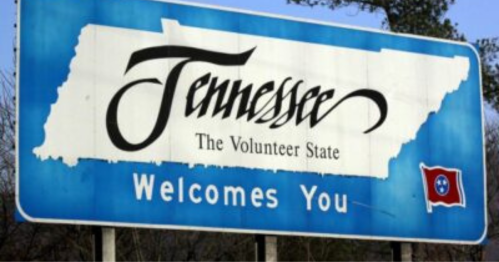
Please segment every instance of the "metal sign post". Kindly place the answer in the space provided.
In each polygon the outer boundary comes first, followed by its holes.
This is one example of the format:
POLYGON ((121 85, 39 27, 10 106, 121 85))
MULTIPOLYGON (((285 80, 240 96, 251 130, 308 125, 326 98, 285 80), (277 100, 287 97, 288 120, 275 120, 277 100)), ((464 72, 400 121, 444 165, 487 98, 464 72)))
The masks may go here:
POLYGON ((412 247, 411 243, 393 242, 392 243, 392 260, 394 261, 398 261, 407 262, 412 261, 412 247))
POLYGON ((255 260, 256 262, 260 262, 265 261, 265 235, 255 235, 255 260))
POLYGON ((266 249, 265 256, 265 260, 268 262, 274 262, 278 261, 277 241, 277 237, 275 236, 266 236, 265 239, 265 251, 266 249))
POLYGON ((93 261, 102 261, 102 228, 98 226, 96 226, 92 228, 93 234, 93 261))
POLYGON ((115 233, 115 229, 107 227, 94 227, 94 261, 103 261, 112 262, 116 261, 115 233))
POLYGON ((255 261, 259 262, 264 261, 271 262, 275 262, 278 260, 277 245, 277 236, 255 235, 255 261))

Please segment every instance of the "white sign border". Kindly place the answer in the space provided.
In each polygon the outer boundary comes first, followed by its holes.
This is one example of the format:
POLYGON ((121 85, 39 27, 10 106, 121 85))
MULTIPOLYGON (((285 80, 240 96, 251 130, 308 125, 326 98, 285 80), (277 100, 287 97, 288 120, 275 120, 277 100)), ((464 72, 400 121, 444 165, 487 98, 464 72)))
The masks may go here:
MULTIPOLYGON (((480 238, 474 241, 467 241, 443 239, 415 238, 386 237, 346 234, 310 233, 306 232, 288 231, 256 230, 233 228, 204 227, 169 225, 165 224, 161 225, 153 224, 129 223, 102 221, 78 220, 53 219, 45 218, 35 218, 28 215, 22 208, 19 197, 19 176, 20 172, 19 159, 19 117, 20 99, 19 94, 20 62, 21 45, 20 47, 21 9, 21 2, 24 0, 18 0, 17 7, 17 26, 16 45, 17 49, 16 58, 16 139, 16 180, 16 190, 15 195, 16 207, 21 216, 29 222, 55 224, 65 224, 114 227, 127 227, 157 229, 165 229, 233 233, 262 234, 288 236, 300 236, 330 238, 391 241, 458 244, 475 245, 483 242, 487 235, 488 224, 487 199, 487 170, 485 145, 486 141, 485 132, 485 124, 483 95, 481 95, 482 129, 483 148, 484 184, 484 230, 480 238)), ((329 22, 287 16, 262 12, 253 11, 206 4, 185 2, 176 0, 142 0, 161 2, 233 12, 241 14, 246 14, 306 23, 344 28, 395 36, 400 36, 408 38, 427 40, 437 42, 454 44, 464 46, 470 48, 475 55, 478 62, 480 92, 483 93, 481 60, 477 51, 470 43, 454 41, 430 37, 390 32, 386 31, 355 26, 350 26, 329 22)))

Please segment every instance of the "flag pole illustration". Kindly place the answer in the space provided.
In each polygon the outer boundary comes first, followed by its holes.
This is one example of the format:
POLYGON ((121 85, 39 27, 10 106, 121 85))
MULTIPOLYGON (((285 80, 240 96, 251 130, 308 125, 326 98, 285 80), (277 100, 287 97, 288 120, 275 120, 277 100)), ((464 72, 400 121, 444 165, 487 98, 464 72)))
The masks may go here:
POLYGON ((422 174, 423 184, 428 213, 432 213, 432 208, 435 206, 442 206, 447 207, 459 206, 465 208, 466 206, 466 200, 462 180, 462 173, 460 169, 448 168, 439 166, 429 167, 422 163, 421 162, 420 167, 422 174))

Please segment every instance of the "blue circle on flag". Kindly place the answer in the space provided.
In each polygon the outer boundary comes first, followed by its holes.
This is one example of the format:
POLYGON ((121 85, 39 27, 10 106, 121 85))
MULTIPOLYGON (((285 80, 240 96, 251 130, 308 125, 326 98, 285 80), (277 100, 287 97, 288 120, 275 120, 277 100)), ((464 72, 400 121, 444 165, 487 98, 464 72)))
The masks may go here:
POLYGON ((434 183, 435 188, 435 192, 436 191, 438 195, 443 196, 447 195, 448 192, 450 187, 448 178, 447 177, 443 175, 439 175, 435 180, 435 185, 434 183))

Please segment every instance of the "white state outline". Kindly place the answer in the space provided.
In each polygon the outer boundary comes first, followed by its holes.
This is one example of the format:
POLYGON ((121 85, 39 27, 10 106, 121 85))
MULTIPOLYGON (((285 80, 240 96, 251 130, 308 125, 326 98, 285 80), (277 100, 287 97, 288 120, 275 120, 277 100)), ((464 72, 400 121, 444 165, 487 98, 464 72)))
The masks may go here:
MULTIPOLYGON (((448 168, 440 166, 431 166, 433 167, 426 166, 422 161, 420 164, 420 168, 423 181, 423 185, 425 194, 425 199, 428 213, 432 213, 432 207, 439 206, 452 207, 456 206, 466 208, 466 198, 463 186, 462 175, 462 171, 456 168, 448 168), (429 201, 428 191, 427 186, 427 182, 425 174, 423 168, 432 169, 441 169, 448 170, 456 172, 457 180, 458 185, 459 183, 459 187, 458 189, 460 198, 462 198, 462 203, 455 204, 447 204, 443 202, 437 201, 439 202, 433 202, 429 201)), ((442 176, 444 175, 440 175, 438 176, 442 176)))
MULTIPOLYGON (((21 73, 19 70, 21 61, 20 56, 21 51, 20 40, 21 36, 20 32, 21 24, 21 2, 25 0, 18 0, 17 7, 17 28, 16 45, 17 49, 16 60, 16 99, 17 97, 16 109, 16 192, 15 196, 17 209, 21 216, 29 222, 42 223, 93 225, 112 227, 128 227, 158 229, 189 230, 216 232, 221 232, 294 236, 325 237, 331 237, 345 239, 378 240, 408 242, 443 243, 454 244, 481 244, 486 237, 488 225, 487 208, 487 203, 486 199, 487 193, 487 174, 485 144, 485 122, 484 112, 483 95, 480 95, 481 107, 482 114, 481 119, 482 123, 483 155, 483 163, 484 171, 483 175, 484 183, 484 228, 481 237, 474 241, 426 238, 385 237, 362 235, 347 234, 313 233, 290 231, 256 230, 232 228, 202 227, 189 226, 144 224, 101 221, 77 220, 52 219, 48 218, 34 218, 25 213, 20 203, 19 194, 19 175, 20 171, 19 160, 19 110, 20 106, 19 87, 19 81, 21 73)), ((461 42, 424 36, 413 35, 389 32, 380 30, 320 21, 261 12, 196 3, 188 3, 176 0, 143 0, 150 1, 161 2, 226 11, 242 14, 246 14, 280 19, 350 29, 415 39, 420 39, 437 42, 460 45, 471 49, 476 57, 479 71, 478 74, 480 89, 480 94, 483 94, 481 61, 477 51, 469 42, 461 42)))

